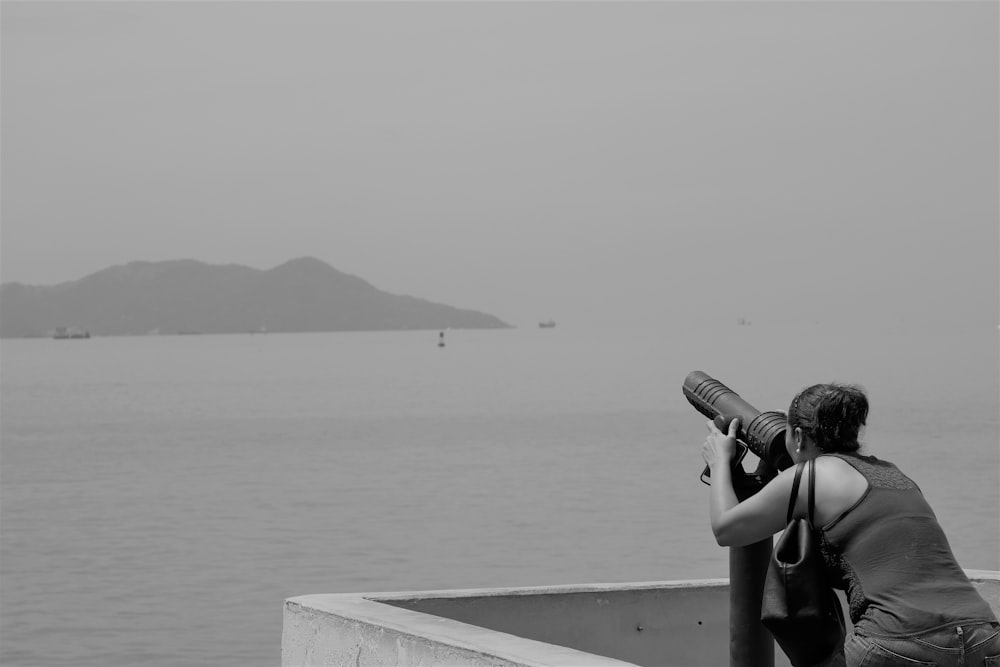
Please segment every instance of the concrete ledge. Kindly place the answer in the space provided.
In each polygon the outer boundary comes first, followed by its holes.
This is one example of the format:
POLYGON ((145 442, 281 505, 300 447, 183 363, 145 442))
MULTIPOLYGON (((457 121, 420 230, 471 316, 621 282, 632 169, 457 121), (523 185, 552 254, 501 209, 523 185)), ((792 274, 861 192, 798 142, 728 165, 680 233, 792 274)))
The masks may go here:
MULTIPOLYGON (((664 667, 729 664, 728 579, 567 586, 311 595, 285 600, 282 646, 282 667, 311 667, 321 665, 424 665, 552 667, 606 667, 628 665, 653 665, 664 667)), ((1000 612, 1000 572, 968 570, 968 575, 996 612, 1000 612)), ((782 654, 776 650, 775 666, 788 665, 782 654)))

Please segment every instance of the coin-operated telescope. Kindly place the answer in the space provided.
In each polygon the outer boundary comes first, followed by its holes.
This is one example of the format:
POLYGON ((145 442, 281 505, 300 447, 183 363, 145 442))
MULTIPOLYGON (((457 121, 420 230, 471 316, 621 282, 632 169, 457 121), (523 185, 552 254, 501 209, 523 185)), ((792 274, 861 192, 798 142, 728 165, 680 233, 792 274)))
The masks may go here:
MULTIPOLYGON (((785 434, 788 427, 786 415, 777 411, 763 412, 759 411, 722 383, 703 372, 694 371, 683 382, 683 393, 696 410, 713 421, 725 433, 734 418, 740 418, 736 441, 741 446, 733 462, 732 487, 740 502, 756 493, 781 470, 790 467, 793 463, 785 448, 785 434), (741 464, 747 451, 753 452, 760 460, 755 472, 747 473, 741 464)), ((774 640, 760 622, 760 614, 764 579, 772 549, 772 539, 768 537, 756 544, 729 548, 730 592, 730 667, 774 667, 774 640)), ((706 466, 701 475, 701 481, 710 485, 710 469, 706 466)))

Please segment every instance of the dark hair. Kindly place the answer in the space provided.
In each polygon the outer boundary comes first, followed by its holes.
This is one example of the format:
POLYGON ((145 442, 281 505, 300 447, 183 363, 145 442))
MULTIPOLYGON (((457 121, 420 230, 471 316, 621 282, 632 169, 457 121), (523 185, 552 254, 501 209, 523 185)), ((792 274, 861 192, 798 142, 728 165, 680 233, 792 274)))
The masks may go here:
POLYGON ((801 391, 792 401, 788 415, 789 428, 799 427, 821 450, 831 452, 855 452, 861 447, 858 439, 859 431, 865 424, 869 409, 868 400, 862 388, 855 385, 833 384, 816 384, 801 391))

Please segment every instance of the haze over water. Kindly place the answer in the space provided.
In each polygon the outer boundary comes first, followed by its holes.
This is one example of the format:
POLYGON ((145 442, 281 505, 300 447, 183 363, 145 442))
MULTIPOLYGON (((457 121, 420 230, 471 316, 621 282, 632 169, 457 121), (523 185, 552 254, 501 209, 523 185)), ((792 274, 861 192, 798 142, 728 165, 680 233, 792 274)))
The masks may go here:
POLYGON ((0 555, 4 665, 273 665, 279 660, 282 599, 308 593, 643 581, 727 576, 727 551, 714 544, 707 520, 707 489, 699 481, 704 421, 683 399, 679 385, 690 370, 706 370, 762 409, 784 409, 795 391, 816 381, 855 381, 868 388, 873 408, 865 439, 869 452, 898 463, 928 495, 964 568, 999 569, 997 331, 850 333, 733 325, 708 331, 689 328, 539 329, 446 332, 447 347, 437 348, 437 332, 103 338, 82 341, 4 340, 2 345, 3 533, 0 555))

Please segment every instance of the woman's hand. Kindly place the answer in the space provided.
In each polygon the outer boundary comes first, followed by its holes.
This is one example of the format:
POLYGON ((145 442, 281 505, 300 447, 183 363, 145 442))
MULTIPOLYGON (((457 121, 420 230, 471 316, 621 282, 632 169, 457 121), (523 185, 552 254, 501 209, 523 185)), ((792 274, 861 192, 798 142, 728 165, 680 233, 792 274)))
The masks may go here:
POLYGON ((739 418, 734 418, 728 427, 728 433, 724 433, 718 429, 713 421, 708 421, 707 426, 709 433, 702 447, 702 456, 711 469, 720 464, 728 466, 735 455, 737 447, 736 438, 739 422, 739 418))

